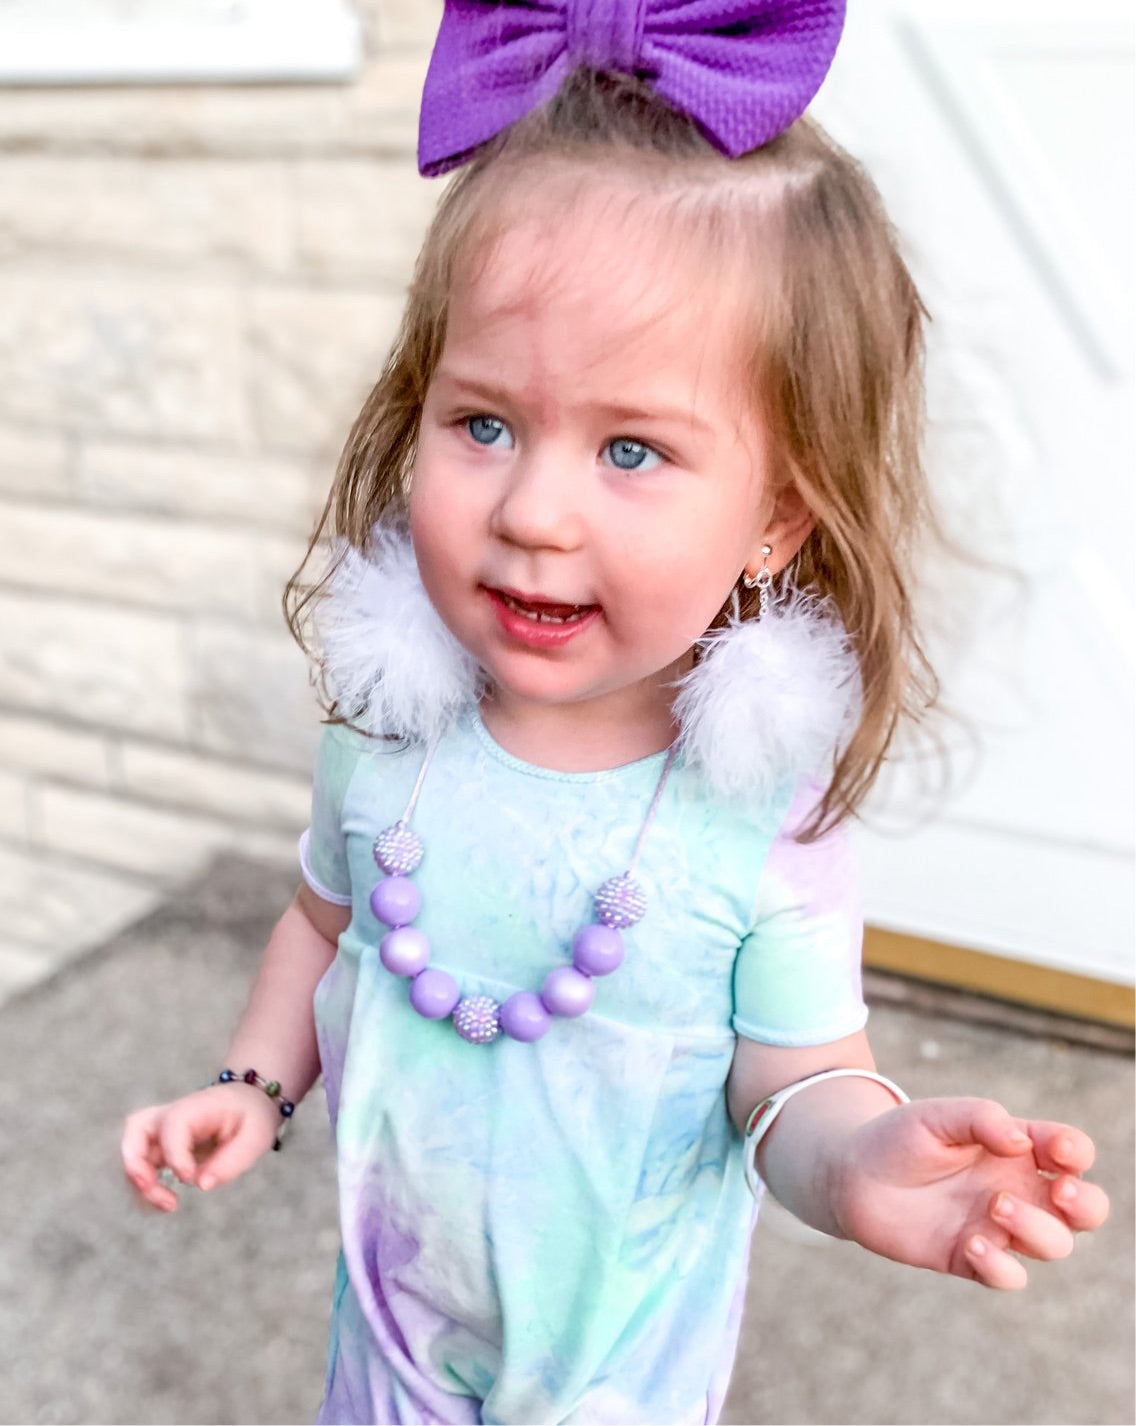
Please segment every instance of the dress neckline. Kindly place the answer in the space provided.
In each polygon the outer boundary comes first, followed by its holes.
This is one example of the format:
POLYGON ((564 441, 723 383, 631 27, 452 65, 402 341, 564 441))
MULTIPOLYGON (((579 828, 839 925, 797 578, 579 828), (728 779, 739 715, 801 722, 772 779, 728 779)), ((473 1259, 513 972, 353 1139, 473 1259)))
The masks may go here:
POLYGON ((648 771, 657 776, 668 753, 667 748, 641 758, 607 768, 577 772, 556 770, 523 760, 510 753, 498 743, 486 726, 479 708, 474 707, 470 715, 474 731, 480 743, 495 760, 514 771, 526 776, 567 783, 586 784, 614 780, 648 771))

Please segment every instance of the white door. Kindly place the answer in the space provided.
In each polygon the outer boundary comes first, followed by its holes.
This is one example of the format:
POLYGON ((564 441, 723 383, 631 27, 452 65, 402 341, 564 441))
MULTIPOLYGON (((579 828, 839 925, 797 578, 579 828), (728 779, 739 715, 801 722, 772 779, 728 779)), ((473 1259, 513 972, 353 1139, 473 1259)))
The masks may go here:
POLYGON ((968 779, 929 820, 913 825, 917 777, 900 770, 879 791, 860 839, 868 920, 882 927, 1120 982, 1132 981, 1134 560, 1133 286, 1136 87, 1132 4, 937 3, 933 0, 850 0, 845 40, 814 113, 871 170, 893 214, 933 318, 929 349, 929 465, 953 535, 996 570, 937 563, 927 608, 948 699, 969 721, 979 742, 968 779))

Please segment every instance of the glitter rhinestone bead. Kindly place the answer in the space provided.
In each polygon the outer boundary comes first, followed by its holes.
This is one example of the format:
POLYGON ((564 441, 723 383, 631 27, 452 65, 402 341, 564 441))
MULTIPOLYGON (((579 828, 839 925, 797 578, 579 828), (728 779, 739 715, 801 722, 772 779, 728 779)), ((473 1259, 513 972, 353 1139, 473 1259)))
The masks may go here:
POLYGON ((596 893, 594 903, 597 920, 605 926, 617 929, 633 926, 641 920, 647 909, 646 897, 640 884, 628 874, 624 873, 605 882, 596 893))
POLYGON ((499 1016, 501 1007, 492 998, 482 995, 464 997, 453 1011, 453 1024, 457 1034, 470 1043, 487 1044, 498 1038, 501 1032, 499 1016))
POLYGON ((379 833, 373 844, 373 854, 376 864, 389 875, 405 876, 415 871, 421 862, 423 855, 423 847, 420 839, 414 831, 403 823, 399 822, 388 827, 379 833))

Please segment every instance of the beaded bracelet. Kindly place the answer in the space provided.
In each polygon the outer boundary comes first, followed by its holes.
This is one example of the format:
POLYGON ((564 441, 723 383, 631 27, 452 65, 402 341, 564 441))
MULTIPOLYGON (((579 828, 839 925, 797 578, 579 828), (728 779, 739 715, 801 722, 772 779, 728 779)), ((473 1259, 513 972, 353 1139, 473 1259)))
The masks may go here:
POLYGON ((261 1089, 270 1099, 277 1103, 281 1116, 285 1122, 274 1141, 273 1149, 279 1151, 282 1145, 284 1130, 294 1114, 295 1106, 293 1102, 283 1097, 280 1082, 267 1080, 250 1068, 239 1075, 229 1068, 223 1068, 214 1084, 222 1084, 242 1082, 261 1089))

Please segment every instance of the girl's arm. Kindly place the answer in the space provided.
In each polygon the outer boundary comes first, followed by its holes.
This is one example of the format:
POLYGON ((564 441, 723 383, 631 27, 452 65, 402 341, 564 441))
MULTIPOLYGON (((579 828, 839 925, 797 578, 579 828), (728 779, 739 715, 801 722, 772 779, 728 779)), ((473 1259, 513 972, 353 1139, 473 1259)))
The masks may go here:
MULTIPOLYGON (((338 938, 350 919, 350 909, 329 904, 303 885, 270 936, 250 996, 232 1040, 225 1063, 238 1073, 250 1068, 281 1085, 283 1096, 298 1103, 313 1085, 320 1069, 313 1010, 314 990, 335 955, 338 938)), ((181 1181, 206 1189, 227 1181, 248 1169, 274 1142, 282 1124, 277 1104, 258 1088, 240 1082, 213 1086, 172 1102, 143 1109, 128 1117, 121 1144, 126 1177, 138 1201, 168 1212, 176 1208, 176 1194, 157 1177, 168 1167, 181 1181)))
MULTIPOLYGON (((780 1202, 808 1224, 900 1262, 973 1279, 997 1288, 1025 1287, 1026 1269, 1014 1254, 1041 1259, 1061 1258, 1072 1252, 1074 1232, 1098 1228, 1108 1214, 1107 1196, 1081 1176, 1093 1163, 1094 1145, 1083 1132, 1067 1124, 1017 1119, 994 1101, 972 1098, 927 1099, 896 1106, 890 1092, 872 1081, 843 1078, 811 1085, 789 1100, 759 1148, 758 1171, 780 1202)), ((866 1037, 861 1033, 824 1046, 788 1050, 739 1039, 728 1087, 729 1112, 741 1131, 752 1108, 773 1091, 830 1067, 875 1068, 866 1037)))
POLYGON ((256 981, 230 1044, 225 1063, 238 1072, 250 1066, 269 1079, 278 1080, 287 1096, 298 1104, 314 1083, 320 1070, 313 1011, 314 990, 336 954, 337 939, 350 921, 351 910, 320 899, 306 884, 301 884, 293 901, 278 922, 265 949, 256 981))
MULTIPOLYGON (((776 1124, 759 1147, 757 1164, 761 1177, 778 1201, 802 1221, 832 1236, 845 1237, 834 1211, 834 1171, 838 1168, 845 1139, 866 1120, 895 1107, 894 1095, 874 1081, 847 1078, 823 1082, 798 1094, 784 1106, 776 1124)), ((781 1088, 824 1070, 839 1068, 875 1069, 875 1061, 864 1030, 825 1045, 797 1048, 776 1047, 739 1037, 727 1086, 729 1114, 741 1134, 754 1107, 781 1088)))

